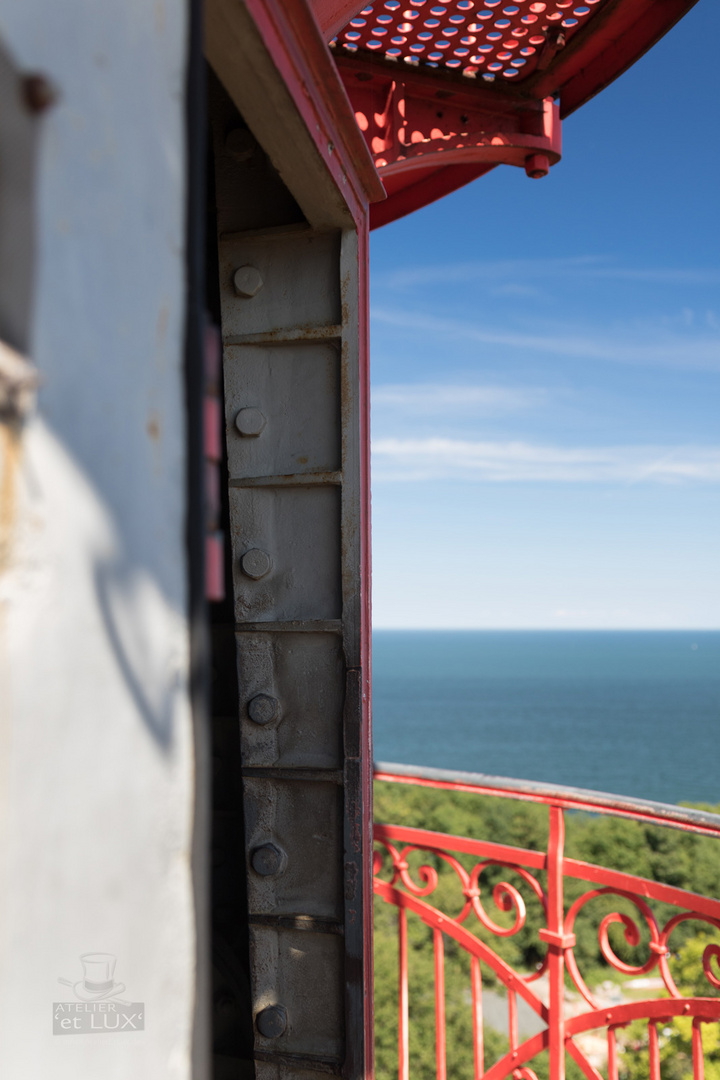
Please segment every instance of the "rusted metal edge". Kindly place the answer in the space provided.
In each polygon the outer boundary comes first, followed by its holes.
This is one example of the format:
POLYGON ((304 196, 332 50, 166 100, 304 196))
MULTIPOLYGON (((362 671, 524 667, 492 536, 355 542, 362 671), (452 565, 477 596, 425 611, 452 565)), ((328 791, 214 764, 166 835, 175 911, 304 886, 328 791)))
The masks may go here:
POLYGON ((245 778, 259 778, 264 779, 330 783, 342 786, 344 778, 342 770, 332 769, 288 768, 245 766, 240 769, 241 775, 245 778))
POLYGON ((340 936, 344 936, 344 928, 342 923, 335 919, 304 915, 298 915, 286 914, 282 915, 264 914, 251 914, 248 917, 250 925, 263 926, 317 933, 332 934, 340 936))
MULTIPOLYGON (((340 188, 354 178, 368 202, 384 198, 384 191, 361 134, 354 121, 354 113, 336 72, 333 61, 309 3, 303 0, 245 0, 254 17, 256 24, 268 44, 274 33, 285 45, 287 75, 293 74, 300 84, 298 98, 306 120, 317 119, 309 109, 310 102, 324 121, 322 135, 317 135, 318 147, 324 152, 322 137, 334 133, 336 140, 341 140, 345 167, 352 165, 354 176, 346 176, 340 167, 332 170, 340 188)), ((328 166, 334 156, 339 157, 338 148, 330 146, 326 149, 328 166)))
POLYGON ((283 345, 289 343, 313 342, 339 339, 342 335, 342 325, 331 324, 323 326, 295 327, 273 331, 242 335, 231 335, 224 338, 223 343, 224 347, 255 345, 283 345))
POLYGON ((506 796, 576 809, 599 812, 608 812, 656 823, 720 836, 720 815, 663 803, 570 787, 482 774, 399 764, 377 762, 374 767, 374 779, 403 783, 417 782, 433 787, 475 791, 479 794, 506 796))
POLYGON ((237 478, 231 478, 228 486, 232 488, 261 487, 270 487, 328 485, 334 485, 338 486, 342 484, 342 474, 339 470, 315 473, 304 473, 264 476, 237 478))
POLYGON ((254 1060, 285 1065, 291 1068, 301 1068, 326 1074, 341 1075, 342 1063, 339 1058, 306 1054, 279 1052, 271 1052, 254 1050, 254 1060))
POLYGON ((328 633, 343 634, 343 624, 341 620, 290 620, 292 621, 240 622, 235 624, 235 633, 286 632, 315 633, 328 633))
POLYGON ((206 7, 206 50, 210 61, 233 100, 280 173, 288 177, 288 185, 309 221, 322 227, 362 223, 369 203, 384 198, 383 188, 326 45, 306 0, 208 0, 206 7))

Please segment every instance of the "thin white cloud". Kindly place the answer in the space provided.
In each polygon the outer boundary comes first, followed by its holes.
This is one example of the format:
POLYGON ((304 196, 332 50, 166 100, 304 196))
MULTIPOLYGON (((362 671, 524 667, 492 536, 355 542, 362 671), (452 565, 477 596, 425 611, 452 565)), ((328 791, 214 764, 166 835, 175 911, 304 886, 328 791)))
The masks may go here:
POLYGON ((657 447, 649 446, 559 447, 516 441, 500 442, 461 440, 442 438, 411 439, 381 438, 373 442, 373 478, 375 482, 456 479, 495 483, 522 482, 605 483, 623 484, 648 483, 678 484, 691 482, 720 483, 720 447, 657 447))
POLYGON ((547 404, 550 394, 545 388, 536 388, 426 383, 412 384, 382 384, 373 388, 372 403, 374 408, 389 408, 393 411, 415 416, 423 415, 452 414, 492 415, 512 413, 541 407, 547 404))
POLYGON ((597 331, 575 331, 547 333, 529 333, 485 327, 457 319, 450 319, 398 309, 373 308, 372 317, 375 322, 442 338, 443 342, 463 340, 479 344, 515 348, 530 352, 550 353, 560 356, 690 370, 720 371, 720 335, 684 337, 667 333, 649 340, 645 334, 640 341, 625 336, 597 331))
POLYGON ((618 265, 608 256, 584 256, 557 258, 477 261, 409 267, 393 271, 382 276, 382 284, 393 289, 404 290, 419 285, 460 282, 485 281, 492 283, 509 278, 519 285, 518 279, 530 278, 535 286, 547 280, 568 277, 599 280, 632 281, 658 284, 711 286, 720 284, 720 268, 664 267, 629 267, 618 265))
POLYGON ((543 291, 536 286, 512 282, 509 282, 490 289, 490 296, 496 296, 526 299, 527 298, 539 298, 544 295, 543 291))
POLYGON ((487 280, 496 284, 500 279, 530 277, 537 282, 548 276, 562 276, 596 266, 602 260, 597 256, 580 256, 566 258, 471 261, 448 264, 430 264, 399 269, 382 276, 382 283, 393 289, 406 289, 417 285, 487 280))

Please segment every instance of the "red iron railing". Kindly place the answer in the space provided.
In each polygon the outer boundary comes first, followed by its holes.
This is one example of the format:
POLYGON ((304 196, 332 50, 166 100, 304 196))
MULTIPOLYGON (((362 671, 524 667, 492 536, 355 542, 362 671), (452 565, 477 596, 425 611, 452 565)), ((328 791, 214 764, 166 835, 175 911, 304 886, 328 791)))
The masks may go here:
POLYGON ((469 998, 472 1004, 475 1077, 496 1080, 512 1075, 515 1080, 537 1080, 532 1060, 545 1049, 549 1052, 550 1080, 564 1080, 566 1052, 590 1080, 604 1080, 601 1072, 587 1057, 576 1037, 599 1028, 607 1034, 607 1080, 619 1080, 618 1031, 633 1021, 646 1020, 650 1080, 660 1080, 660 1034, 676 1017, 692 1018, 692 1077, 705 1080, 702 1026, 720 1021, 720 998, 711 995, 720 987, 720 945, 710 942, 703 951, 702 967, 710 996, 684 996, 673 978, 670 963, 673 931, 691 919, 711 930, 720 929, 720 902, 667 884, 564 856, 565 811, 578 810, 633 819, 646 824, 669 826, 720 839, 720 815, 579 790, 477 775, 394 765, 377 765, 374 779, 546 804, 549 817, 549 838, 546 851, 527 850, 482 839, 453 836, 412 827, 376 824, 375 894, 398 909, 399 1003, 399 1080, 410 1080, 410 1021, 408 971, 408 913, 415 913, 432 930, 435 978, 436 1080, 446 1080, 445 967, 444 938, 452 938, 470 957, 469 998), (603 1005, 583 979, 575 954, 575 926, 589 902, 600 896, 621 898, 635 909, 634 917, 622 910, 606 914, 599 924, 598 939, 603 960, 616 971, 634 977, 656 974, 657 997, 603 1005), (531 974, 514 969, 471 929, 479 923, 491 936, 508 937, 518 933, 527 924, 524 894, 539 903, 545 923, 537 932, 546 949, 543 963, 531 974), (482 969, 490 968, 507 992, 509 1050, 498 1061, 484 1061, 482 969), (465 900, 460 913, 453 916, 432 905, 432 898, 439 884, 438 866, 445 864, 456 875, 465 900), (497 909, 513 915, 511 926, 496 923, 484 906, 482 875, 490 868, 504 868, 514 880, 496 883, 490 894, 497 909), (613 949, 608 934, 611 925, 620 923, 630 946, 645 943, 648 959, 636 965, 623 962, 613 949), (518 1035, 518 997, 539 1016, 543 1030, 523 1040, 518 1035), (587 890, 573 886, 573 903, 566 901, 565 884, 571 881, 587 885, 587 890), (577 1000, 570 1016, 567 1006, 566 980, 577 1000), (548 984, 544 1000, 538 992, 538 979, 548 984), (419 852, 422 865, 407 860, 419 852))

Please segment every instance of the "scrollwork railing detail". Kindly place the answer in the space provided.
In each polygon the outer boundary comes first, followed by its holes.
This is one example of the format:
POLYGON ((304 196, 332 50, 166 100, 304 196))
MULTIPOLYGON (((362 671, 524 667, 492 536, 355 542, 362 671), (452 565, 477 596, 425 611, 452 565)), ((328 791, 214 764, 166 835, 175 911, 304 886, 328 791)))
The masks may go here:
MULTIPOLYGON (((702 969, 709 995, 689 998, 677 984, 671 969, 673 933, 683 924, 692 921, 712 931, 720 930, 720 901, 626 873, 564 857, 564 811, 571 802, 534 795, 535 801, 545 802, 550 808, 550 832, 546 852, 510 848, 477 838, 458 838, 407 827, 376 825, 375 888, 379 898, 397 906, 405 940, 405 972, 401 971, 401 1039, 410 1038, 407 987, 407 911, 432 927, 435 952, 436 994, 445 993, 443 935, 452 937, 471 956, 471 992, 475 1037, 475 1075, 490 1080, 538 1080, 532 1061, 539 1052, 550 1050, 550 1080, 564 1080, 564 1056, 567 1052, 589 1080, 605 1080, 579 1043, 584 1033, 599 1028, 607 1030, 607 1080, 618 1080, 619 1032, 634 1020, 646 1020, 651 1075, 659 1068, 659 1029, 681 1016, 692 1019, 693 1076, 698 1080, 704 1075, 701 1025, 720 1021, 720 998, 713 996, 720 987, 720 943, 709 942, 702 953, 702 969), (588 915, 596 921, 599 953, 610 969, 636 981, 655 972, 662 987, 657 996, 608 1006, 586 983, 576 956, 576 932, 588 915), (486 1067, 482 1049, 482 1002, 481 969, 486 963, 495 973, 508 994, 508 1053, 486 1067), (539 917, 538 940, 545 944, 545 955, 534 972, 513 970, 492 948, 492 938, 509 939, 532 926, 526 902, 533 900, 533 918, 539 917), (539 1033, 522 1040, 518 1037, 516 994, 523 998, 547 1025, 539 1033), (626 945, 640 954, 636 960, 621 957, 611 941, 612 927, 622 930, 626 945), (564 899, 564 883, 570 881, 590 886, 566 906, 564 899), (568 1013, 564 975, 577 993, 577 1004, 568 1013), (457 896, 457 913, 450 913, 438 904, 451 893, 457 896), (529 985, 547 976, 547 1003, 529 985), (447 884, 454 879, 457 893, 447 884)), ((438 1042, 438 1077, 444 1078, 445 1034, 438 1042)), ((407 1045, 400 1055, 400 1080, 409 1080, 407 1045)), ((437 1022, 445 1025, 445 998, 436 1005, 437 1022)), ((720 836, 720 824, 703 826, 705 833, 720 836)), ((492 794, 513 798, 514 792, 494 788, 492 794)), ((384 780, 400 779, 383 773, 384 780)), ((658 814, 652 824, 663 824, 658 814)), ((602 803, 599 812, 610 812, 602 803)))

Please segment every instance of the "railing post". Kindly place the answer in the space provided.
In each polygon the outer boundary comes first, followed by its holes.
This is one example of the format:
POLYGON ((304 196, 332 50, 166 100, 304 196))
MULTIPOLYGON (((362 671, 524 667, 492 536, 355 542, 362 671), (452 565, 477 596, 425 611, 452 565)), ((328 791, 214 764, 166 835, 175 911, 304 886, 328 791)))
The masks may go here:
POLYGON ((444 944, 442 931, 436 928, 433 932, 435 971, 436 1021, 436 1072, 437 1080, 446 1080, 446 1029, 445 1006, 444 944))
POLYGON ((563 877, 564 841, 564 812, 560 806, 549 805, 549 835, 547 859, 547 928, 539 930, 539 936, 548 946, 549 1000, 549 1044, 550 1080, 565 1080, 564 956, 565 950, 575 944, 575 935, 564 935, 564 900, 563 877))
POLYGON ((398 907, 399 960, 398 1013, 398 1080, 409 1080, 409 1012, 408 979, 407 917, 404 908, 398 907))

